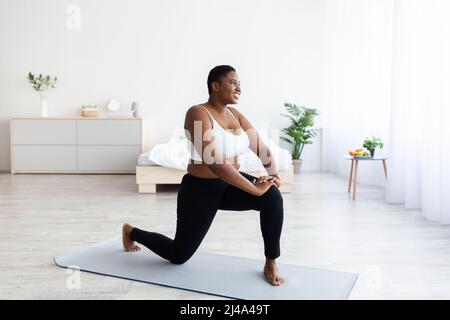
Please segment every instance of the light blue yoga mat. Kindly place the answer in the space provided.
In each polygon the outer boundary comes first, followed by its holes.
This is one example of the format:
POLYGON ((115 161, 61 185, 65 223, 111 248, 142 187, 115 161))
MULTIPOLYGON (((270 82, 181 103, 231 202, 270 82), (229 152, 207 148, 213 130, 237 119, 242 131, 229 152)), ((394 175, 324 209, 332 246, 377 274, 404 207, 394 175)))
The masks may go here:
POLYGON ((286 283, 280 286, 273 286, 266 282, 261 271, 265 261, 211 253, 197 252, 186 264, 176 265, 168 262, 142 246, 140 252, 132 253, 123 251, 120 238, 114 238, 103 242, 83 247, 73 252, 54 258, 56 265, 63 267, 75 266, 81 270, 104 275, 165 286, 235 299, 263 300, 344 299, 348 298, 357 279, 357 274, 279 263, 278 268, 286 283))

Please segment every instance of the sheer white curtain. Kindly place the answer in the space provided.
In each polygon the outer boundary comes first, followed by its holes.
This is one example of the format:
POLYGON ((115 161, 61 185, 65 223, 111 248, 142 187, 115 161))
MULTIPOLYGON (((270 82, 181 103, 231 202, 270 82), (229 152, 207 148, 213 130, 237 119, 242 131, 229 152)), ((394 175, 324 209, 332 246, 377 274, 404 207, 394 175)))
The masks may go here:
MULTIPOLYGON (((392 50, 393 4, 392 0, 328 0, 325 20, 323 70, 324 85, 323 95, 322 122, 324 127, 323 134, 323 170, 348 175, 350 162, 341 158, 343 154, 348 155, 348 150, 362 147, 363 139, 368 136, 380 136, 386 143, 389 124, 389 109, 392 50)), ((385 185, 385 179, 381 163, 366 163, 359 165, 359 183, 366 184, 385 185)))
MULTIPOLYGON (((338 157, 349 148, 357 147, 366 135, 378 135, 387 142, 388 168, 387 202, 404 203, 406 208, 420 208, 428 219, 446 224, 450 223, 450 25, 448 17, 450 13, 450 0, 329 0, 325 32, 324 81, 324 122, 328 127, 324 147, 324 169, 347 175, 348 165, 338 157)), ((362 183, 383 184, 377 167, 372 167, 361 173, 362 183)))
POLYGON ((426 218, 446 224, 450 224, 450 54, 450 23, 448 17, 450 13, 450 2, 445 0, 396 0, 395 5, 395 47, 393 63, 393 81, 390 130, 390 176, 388 181, 387 198, 389 202, 404 203, 406 208, 421 208, 426 218))

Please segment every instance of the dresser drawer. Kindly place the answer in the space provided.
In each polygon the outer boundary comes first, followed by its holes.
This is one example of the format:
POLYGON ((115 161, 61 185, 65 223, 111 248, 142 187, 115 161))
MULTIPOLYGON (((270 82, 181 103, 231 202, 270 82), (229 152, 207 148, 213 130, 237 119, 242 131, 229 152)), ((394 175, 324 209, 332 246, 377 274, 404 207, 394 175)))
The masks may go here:
POLYGON ((43 145, 39 146, 29 145, 12 145, 12 170, 17 172, 21 171, 34 172, 44 171, 45 172, 74 171, 77 169, 76 160, 76 146, 47 146, 43 145))
POLYGON ((78 170, 81 171, 128 172, 135 172, 137 161, 140 154, 141 148, 140 146, 78 146, 77 154, 78 160, 78 170))
POLYGON ((141 120, 79 120, 77 121, 78 145, 141 145, 141 120))
POLYGON ((11 143, 14 145, 26 144, 27 145, 76 145, 76 120, 46 120, 16 119, 11 122, 12 139, 11 143))

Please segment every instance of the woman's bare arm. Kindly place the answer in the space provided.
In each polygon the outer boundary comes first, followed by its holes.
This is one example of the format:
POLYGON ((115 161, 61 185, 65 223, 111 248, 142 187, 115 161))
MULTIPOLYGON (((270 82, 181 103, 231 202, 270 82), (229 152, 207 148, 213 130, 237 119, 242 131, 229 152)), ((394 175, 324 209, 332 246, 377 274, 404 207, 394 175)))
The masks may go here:
POLYGON ((259 195, 259 190, 255 185, 240 174, 232 164, 223 163, 222 159, 216 158, 215 151, 214 136, 212 133, 212 126, 208 115, 202 107, 198 106, 194 106, 189 109, 186 114, 184 127, 189 135, 188 139, 190 139, 202 159, 202 163, 206 163, 211 171, 222 180, 238 188, 255 195, 259 195))
POLYGON ((230 108, 230 109, 238 120, 241 126, 248 136, 250 141, 250 148, 261 160, 266 170, 269 175, 278 175, 278 168, 275 160, 271 151, 263 141, 261 137, 253 126, 247 118, 235 108, 230 108))

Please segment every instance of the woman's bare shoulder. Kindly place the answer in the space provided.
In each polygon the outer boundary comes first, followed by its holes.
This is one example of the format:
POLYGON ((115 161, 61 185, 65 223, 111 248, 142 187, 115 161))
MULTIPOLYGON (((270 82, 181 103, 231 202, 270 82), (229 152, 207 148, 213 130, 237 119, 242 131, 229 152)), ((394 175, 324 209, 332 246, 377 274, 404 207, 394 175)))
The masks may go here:
POLYGON ((203 108, 201 104, 197 105, 194 105, 188 108, 188 109, 186 112, 186 119, 195 120, 205 120, 209 118, 208 114, 207 114, 205 109, 203 108))
POLYGON ((186 112, 186 115, 192 115, 199 114, 203 109, 201 105, 202 104, 197 104, 199 105, 194 105, 188 108, 186 112))
POLYGON ((254 127, 252 125, 250 122, 244 114, 240 112, 237 108, 232 107, 228 107, 237 119, 240 125, 246 130, 254 127))
POLYGON ((240 111, 238 111, 240 110, 234 107, 227 107, 235 114, 240 115, 245 115, 240 111))
POLYGON ((196 104, 198 105, 194 105, 188 108, 187 112, 197 111, 198 110, 202 108, 202 105, 200 104, 196 104))
POLYGON ((241 120, 239 119, 241 115, 242 117, 243 115, 237 108, 233 107, 228 107, 229 109, 238 120, 241 120))

